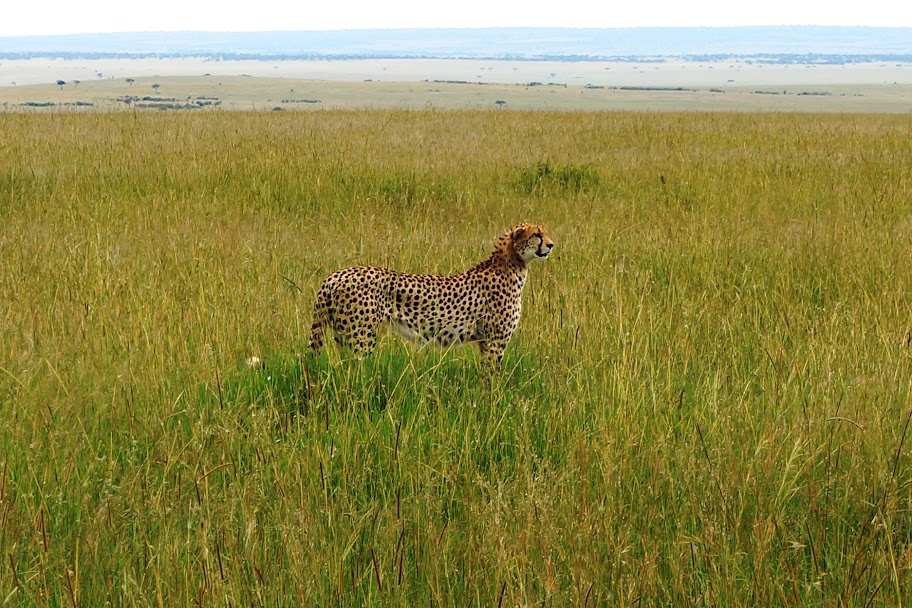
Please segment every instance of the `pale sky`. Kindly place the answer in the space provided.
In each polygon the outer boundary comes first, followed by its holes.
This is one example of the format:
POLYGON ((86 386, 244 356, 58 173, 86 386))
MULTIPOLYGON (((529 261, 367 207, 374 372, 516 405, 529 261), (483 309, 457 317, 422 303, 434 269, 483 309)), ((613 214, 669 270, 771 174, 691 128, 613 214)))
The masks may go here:
POLYGON ((338 29, 438 27, 606 27, 677 26, 802 25, 912 26, 912 3, 908 0, 763 0, 742 2, 738 0, 465 0, 272 0, 265 1, 231 0, 0 0, 0 36, 109 32, 202 30, 209 31, 333 30, 338 29))

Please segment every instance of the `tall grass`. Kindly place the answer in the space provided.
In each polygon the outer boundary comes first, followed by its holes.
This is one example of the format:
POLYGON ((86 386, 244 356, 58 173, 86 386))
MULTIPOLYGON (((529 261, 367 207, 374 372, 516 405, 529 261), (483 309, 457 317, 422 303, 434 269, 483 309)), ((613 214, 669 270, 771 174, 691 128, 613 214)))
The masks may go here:
POLYGON ((108 114, 0 114, 0 599, 10 605, 776 605, 891 606, 912 604, 912 317, 909 300, 912 221, 912 121, 906 116, 359 111, 306 113, 108 114), (499 378, 484 384, 472 349, 426 353, 385 339, 375 355, 359 363, 337 349, 316 357, 304 352, 314 291, 326 273, 352 263, 381 264, 412 272, 456 273, 486 255, 495 236, 517 220, 547 223, 558 245, 552 260, 533 266, 522 319, 499 378), (264 367, 246 367, 250 355, 262 357, 264 367))

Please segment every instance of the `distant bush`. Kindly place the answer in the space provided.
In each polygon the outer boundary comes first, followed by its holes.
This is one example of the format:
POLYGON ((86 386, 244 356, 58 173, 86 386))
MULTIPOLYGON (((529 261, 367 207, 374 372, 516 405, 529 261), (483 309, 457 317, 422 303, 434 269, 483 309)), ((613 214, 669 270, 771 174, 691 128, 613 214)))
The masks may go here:
POLYGON ((620 86, 618 87, 613 87, 619 90, 630 91, 659 91, 688 92, 695 92, 695 89, 682 87, 673 87, 651 86, 620 86))
POLYGON ((223 103, 216 97, 206 97, 202 96, 195 99, 191 97, 184 100, 180 100, 176 98, 172 98, 145 96, 141 97, 128 95, 119 97, 116 100, 139 109, 181 110, 190 109, 198 109, 213 106, 219 106, 223 103))
POLYGON ((68 107, 66 106, 75 107, 90 107, 95 105, 91 102, 80 101, 72 102, 64 102, 60 103, 54 102, 39 102, 30 101, 26 102, 21 102, 18 106, 29 107, 68 107))

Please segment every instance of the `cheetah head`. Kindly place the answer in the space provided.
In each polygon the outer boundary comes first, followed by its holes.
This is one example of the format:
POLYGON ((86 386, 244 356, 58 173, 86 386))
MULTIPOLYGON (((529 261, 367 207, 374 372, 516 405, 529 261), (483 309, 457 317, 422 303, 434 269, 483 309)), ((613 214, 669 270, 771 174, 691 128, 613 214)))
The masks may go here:
POLYGON ((510 229, 510 240, 513 250, 520 259, 526 263, 535 259, 546 259, 554 246, 554 242, 550 238, 546 227, 542 225, 524 224, 519 224, 510 229))

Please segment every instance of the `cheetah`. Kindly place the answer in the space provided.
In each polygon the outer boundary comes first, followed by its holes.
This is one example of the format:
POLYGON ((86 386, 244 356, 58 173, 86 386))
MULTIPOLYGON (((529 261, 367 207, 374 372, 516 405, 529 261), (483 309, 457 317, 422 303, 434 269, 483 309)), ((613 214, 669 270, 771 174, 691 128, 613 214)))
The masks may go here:
POLYGON ((483 364, 492 369, 499 369, 503 354, 520 319, 522 293, 528 274, 528 266, 531 261, 548 257, 555 245, 544 226, 523 223, 513 227, 496 241, 494 250, 488 258, 459 275, 446 277, 442 276, 407 274, 380 267, 360 266, 339 270, 327 277, 317 294, 309 348, 318 353, 322 350, 326 328, 332 328, 337 342, 348 345, 360 356, 371 353, 376 345, 378 327, 388 323, 402 338, 422 345, 431 344, 445 348, 458 344, 473 342, 478 346, 483 364))

